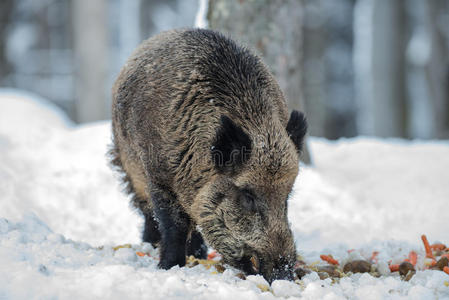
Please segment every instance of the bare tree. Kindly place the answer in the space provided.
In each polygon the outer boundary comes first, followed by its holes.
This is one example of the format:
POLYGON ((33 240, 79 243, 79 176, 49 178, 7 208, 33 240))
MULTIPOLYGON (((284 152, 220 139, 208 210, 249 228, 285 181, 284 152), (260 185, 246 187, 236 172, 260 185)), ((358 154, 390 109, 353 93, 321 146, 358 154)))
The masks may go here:
MULTIPOLYGON (((303 13, 303 6, 301 0, 294 0, 272 1, 268 0, 250 1, 226 0, 209 0, 208 18, 210 27, 229 34, 260 54, 277 79, 284 93, 290 108, 304 111, 304 104, 302 84, 302 47, 303 33, 302 29, 303 13)), ((310 162, 309 155, 307 149, 303 155, 303 161, 310 162)))

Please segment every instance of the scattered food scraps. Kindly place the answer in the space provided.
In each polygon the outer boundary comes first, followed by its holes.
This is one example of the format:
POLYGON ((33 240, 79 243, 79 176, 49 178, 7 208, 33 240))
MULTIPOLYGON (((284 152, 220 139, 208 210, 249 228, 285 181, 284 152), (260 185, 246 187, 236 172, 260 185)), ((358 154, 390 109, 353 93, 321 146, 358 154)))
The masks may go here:
POLYGON ((399 264, 390 264, 390 265, 389 267, 391 272, 395 272, 399 271, 399 264))
POLYGON ((378 251, 374 251, 373 250, 372 255, 370 259, 370 261, 376 263, 378 262, 378 258, 377 257, 379 253, 378 251))
POLYGON ((446 267, 449 266, 449 259, 446 257, 442 257, 437 261, 436 265, 439 269, 443 271, 445 266, 446 267))
POLYGON ((434 256, 431 249, 427 239, 426 235, 423 234, 421 237, 425 248, 426 256, 428 258, 433 258, 434 260, 434 256))
POLYGON ((430 245, 430 249, 435 250, 444 251, 446 249, 446 245, 445 245, 441 243, 438 243, 430 245))
MULTIPOLYGON (((445 244, 439 243, 435 243, 430 246, 426 236, 424 233, 421 237, 424 247, 425 253, 425 257, 422 261, 421 265, 417 267, 418 259, 418 253, 415 251, 410 251, 408 257, 400 263, 392 263, 390 260, 388 266, 391 273, 398 272, 402 278, 406 281, 410 280, 416 272, 417 269, 423 270, 425 269, 440 270, 449 274, 449 248, 447 248, 445 244)), ((330 277, 337 278, 342 276, 337 272, 342 272, 344 274, 369 272, 374 276, 378 275, 375 269, 378 262, 379 251, 373 251, 370 260, 373 264, 370 263, 364 260, 355 260, 346 262, 342 271, 338 266, 339 262, 330 255, 320 255, 320 259, 332 265, 327 268, 316 266, 316 263, 307 266, 311 271, 316 271, 321 279, 324 279, 330 277)), ((354 249, 350 249, 347 253, 351 253, 355 251, 354 249)), ((298 273, 303 276, 304 272, 302 271, 298 273)))
POLYGON ((417 261, 417 253, 415 251, 411 251, 409 254, 409 262, 414 266, 416 265, 417 261))
POLYGON ((116 251, 121 248, 132 248, 132 245, 130 244, 122 244, 124 245, 119 245, 115 247, 113 247, 113 250, 116 251))
MULTIPOLYGON (((369 273, 375 277, 381 276, 376 269, 378 262, 379 251, 373 251, 369 260, 358 259, 346 262, 341 268, 339 261, 331 255, 320 255, 321 260, 329 264, 324 266, 319 261, 309 264, 305 263, 302 257, 298 255, 297 261, 295 265, 296 283, 301 284, 300 280, 307 274, 314 272, 318 273, 319 278, 323 280, 329 278, 334 282, 339 279, 354 273, 369 273)), ((401 262, 392 264, 390 260, 388 266, 391 273, 399 272, 399 274, 404 281, 408 281, 413 277, 417 270, 429 269, 442 271, 449 275, 449 249, 443 243, 436 243, 429 245, 426 235, 421 235, 422 242, 423 240, 425 256, 418 267, 418 253, 415 251, 410 251, 408 257, 401 262)), ((203 265, 207 270, 211 269, 210 274, 215 275, 222 273, 227 269, 222 263, 221 256, 216 251, 212 251, 206 259, 198 259, 192 256, 186 257, 186 267, 193 267, 199 265, 203 265)), ((257 286, 262 292, 270 292, 271 288, 267 285, 259 284, 257 286)), ((116 251, 121 248, 133 248, 130 244, 115 246, 112 250, 116 251)), ((149 256, 151 254, 139 251, 135 253, 140 257, 149 256)), ((237 273, 235 276, 243 280, 247 279, 244 273, 237 273)), ((255 269, 258 268, 258 262, 253 258, 251 261, 255 269)), ((350 254, 356 251, 354 248, 347 251, 350 254)), ((444 285, 449 286, 449 282, 445 281, 444 285)))
POLYGON ((413 264, 407 261, 405 261, 400 264, 398 269, 399 273, 401 276, 405 276, 410 272, 416 272, 414 267, 413 264))
POLYGON ((355 260, 345 264, 343 268, 343 272, 348 273, 348 272, 357 273, 367 273, 371 271, 371 263, 367 262, 369 261, 361 260, 355 260))
POLYGON ((266 285, 262 284, 257 284, 257 287, 263 292, 267 292, 271 291, 270 287, 266 285))
POLYGON ((211 260, 219 256, 217 252, 216 251, 212 251, 212 252, 208 254, 207 259, 210 260, 211 260))
POLYGON ((339 265, 339 262, 336 260, 330 255, 320 255, 320 258, 325 261, 326 261, 331 264, 335 265, 339 265))

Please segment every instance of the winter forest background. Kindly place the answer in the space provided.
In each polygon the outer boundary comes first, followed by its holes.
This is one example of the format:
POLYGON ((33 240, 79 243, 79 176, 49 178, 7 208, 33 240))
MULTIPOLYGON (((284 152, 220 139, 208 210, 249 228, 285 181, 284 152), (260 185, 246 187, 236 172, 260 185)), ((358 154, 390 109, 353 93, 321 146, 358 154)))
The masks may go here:
POLYGON ((0 5, 0 87, 13 87, 30 91, 49 99, 65 110, 74 121, 81 123, 110 118, 110 88, 120 68, 136 46, 143 40, 163 30, 179 27, 194 26, 197 13, 203 11, 208 27, 228 33, 260 53, 278 79, 291 107, 305 110, 310 124, 310 135, 332 139, 362 135, 431 139, 449 139, 449 0, 260 0, 256 1, 224 0, 1 0, 0 5))
MULTIPOLYGON (((449 273, 432 267, 433 262, 420 239, 424 233, 431 244, 448 245, 449 145, 449 0, 0 0, 0 299, 148 299, 242 299, 394 299, 449 299, 449 273), (110 104, 112 84, 128 56, 141 41, 163 30, 189 26, 209 27, 231 35, 259 53, 276 77, 292 109, 305 110, 311 127, 307 144, 313 163, 309 165, 305 154, 288 201, 288 218, 297 249, 298 260, 313 271, 295 282, 277 280, 270 286, 261 275, 236 276, 240 271, 224 264, 225 271, 201 264, 167 270, 159 270, 159 251, 147 243, 142 243, 143 218, 130 204, 117 175, 107 164, 111 140, 110 104), (337 272, 320 257, 329 254, 340 263, 339 277, 346 263, 362 259, 379 272, 346 274, 341 278, 326 278, 318 267, 337 272), (416 273, 402 277, 393 269, 415 252, 416 273), (64 111, 48 103, 47 98, 64 111)), ((439 260, 449 253, 447 249, 432 253, 439 260)))

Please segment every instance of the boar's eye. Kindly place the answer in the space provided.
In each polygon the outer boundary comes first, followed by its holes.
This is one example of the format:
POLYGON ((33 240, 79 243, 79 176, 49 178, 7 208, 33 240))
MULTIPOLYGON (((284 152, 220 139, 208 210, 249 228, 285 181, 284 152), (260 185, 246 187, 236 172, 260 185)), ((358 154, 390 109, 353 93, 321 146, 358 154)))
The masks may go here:
POLYGON ((247 190, 243 190, 245 191, 242 191, 239 198, 240 198, 240 202, 243 208, 248 211, 253 212, 257 211, 256 210, 256 204, 255 202, 256 198, 254 195, 254 194, 247 190))

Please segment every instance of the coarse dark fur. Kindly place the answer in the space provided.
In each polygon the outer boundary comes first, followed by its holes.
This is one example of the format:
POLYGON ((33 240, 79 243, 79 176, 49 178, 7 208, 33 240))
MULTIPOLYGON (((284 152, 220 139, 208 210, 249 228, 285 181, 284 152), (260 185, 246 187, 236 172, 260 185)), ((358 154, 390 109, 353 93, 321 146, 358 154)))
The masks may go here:
POLYGON ((124 180, 128 185, 128 193, 133 194, 133 204, 143 213, 145 220, 143 239, 160 248, 160 267, 167 269, 175 265, 185 266, 186 254, 204 258, 207 250, 202 237, 222 255, 226 262, 251 274, 260 273, 269 281, 279 278, 292 279, 296 255, 294 242, 287 218, 287 200, 298 171, 299 156, 306 131, 304 114, 294 111, 289 118, 285 101, 277 83, 258 57, 221 34, 210 30, 186 29, 165 32, 143 42, 137 49, 120 72, 113 88, 113 136, 112 163, 124 171, 124 180))

